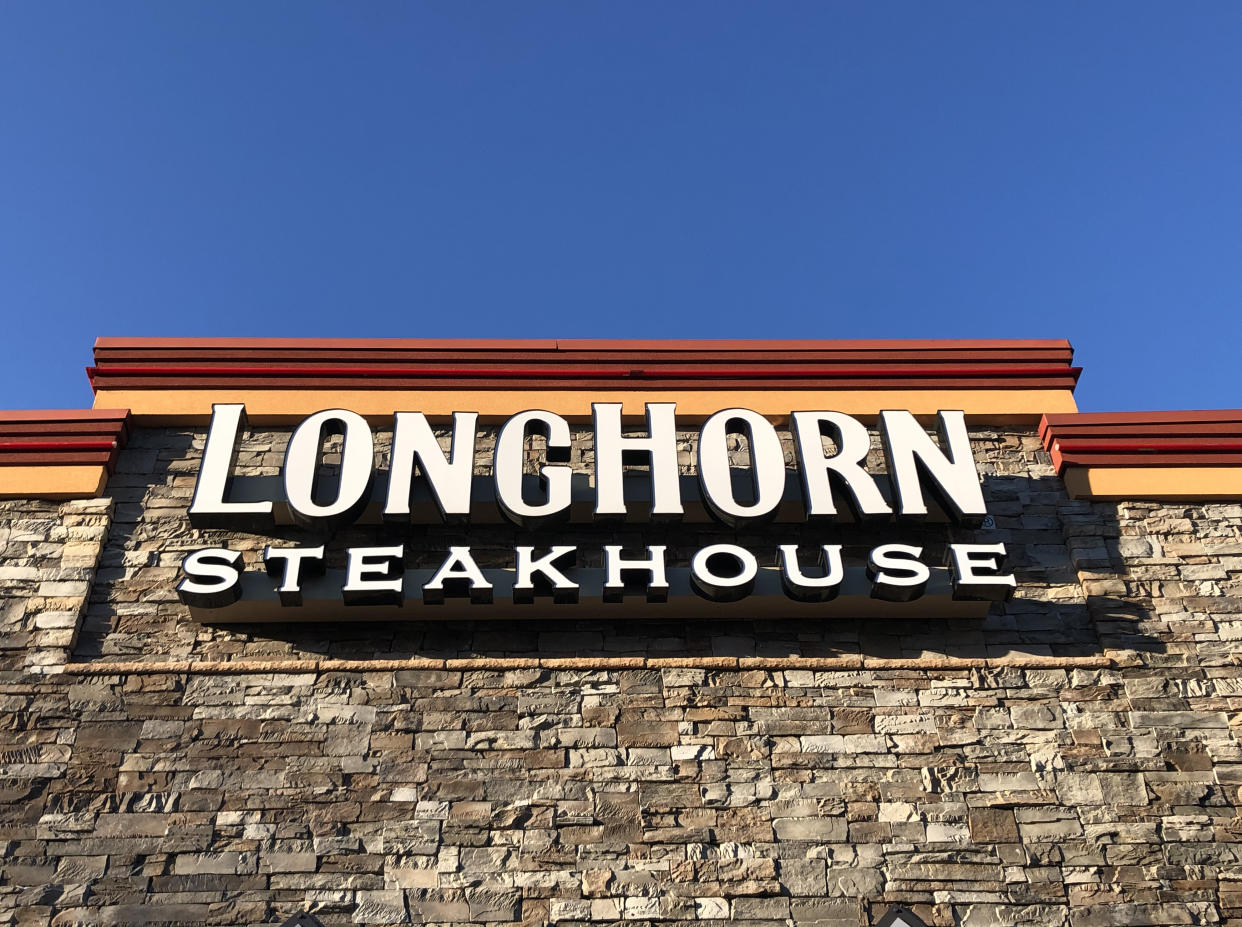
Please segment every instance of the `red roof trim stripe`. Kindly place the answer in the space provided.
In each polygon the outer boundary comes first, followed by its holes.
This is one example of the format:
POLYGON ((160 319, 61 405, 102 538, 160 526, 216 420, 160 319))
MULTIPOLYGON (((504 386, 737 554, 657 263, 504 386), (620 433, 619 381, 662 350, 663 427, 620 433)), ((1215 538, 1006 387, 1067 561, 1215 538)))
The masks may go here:
POLYGON ((103 465, 111 473, 120 449, 128 438, 129 416, 128 410, 14 410, 0 412, 0 466, 56 466, 90 464, 103 465))
POLYGON ((741 379, 821 379, 912 378, 935 376, 967 378, 974 377, 1041 377, 1079 375, 1082 368, 1053 366, 1025 367, 814 367, 659 367, 623 370, 600 367, 577 368, 519 367, 388 367, 229 366, 93 366, 86 369, 92 381, 98 376, 271 377, 347 377, 505 379, 614 379, 620 376, 638 379, 692 379, 697 377, 741 379))
POLYGON ((355 338, 335 339, 313 338, 184 338, 98 337, 95 343, 96 350, 121 348, 146 350, 227 348, 232 349, 392 350, 471 351, 600 351, 604 352, 643 351, 750 351, 763 350, 830 351, 855 350, 894 351, 925 350, 935 351, 964 349, 979 351, 1054 349, 1072 352, 1070 341, 1063 339, 894 339, 871 340, 799 339, 713 339, 661 340, 624 339, 445 339, 355 338))
POLYGON ((117 441, 0 441, 0 452, 9 450, 26 452, 37 451, 62 451, 71 452, 101 450, 111 450, 117 447, 117 441))
POLYGON ((183 338, 161 339, 99 338, 95 347, 95 365, 87 369, 95 390, 262 389, 403 389, 415 381, 420 389, 601 388, 629 389, 639 382, 646 388, 949 389, 1073 390, 1081 369, 1072 366, 1073 348, 1065 340, 888 340, 876 341, 810 340, 503 340, 183 338))
POLYGON ((1242 451, 1242 441, 1205 438, 1197 441, 1089 441, 1070 439, 1060 439, 1055 442, 1063 453, 1079 453, 1106 452, 1110 453, 1135 452, 1147 453, 1170 452, 1203 453, 1214 452, 1242 451))
POLYGON ((1040 424, 1041 439, 1060 475, 1072 467, 1242 466, 1242 410, 1196 410, 1183 412, 1090 413, 1045 415, 1040 424))

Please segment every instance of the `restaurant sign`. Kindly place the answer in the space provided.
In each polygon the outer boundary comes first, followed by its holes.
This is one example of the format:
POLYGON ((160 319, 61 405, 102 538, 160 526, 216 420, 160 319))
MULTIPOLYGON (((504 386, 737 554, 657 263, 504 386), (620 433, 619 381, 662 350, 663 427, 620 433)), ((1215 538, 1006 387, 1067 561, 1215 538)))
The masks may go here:
POLYGON ((420 526, 418 551, 407 542, 348 546, 337 570, 324 543, 266 544, 260 562, 247 566, 242 551, 224 546, 197 549, 184 558, 178 596, 199 619, 213 621, 294 620, 360 617, 669 616, 961 616, 983 614, 989 602, 1006 600, 1016 588, 1003 543, 947 542, 942 563, 929 563, 924 546, 898 541, 873 545, 853 563, 844 543, 806 544, 807 526, 865 528, 946 518, 962 528, 979 528, 988 514, 962 411, 940 411, 934 439, 908 410, 882 411, 878 422, 886 473, 867 469, 871 437, 864 423, 837 411, 793 411, 789 417, 795 478, 778 432, 767 418, 743 407, 719 410, 698 428, 694 478, 681 475, 675 402, 645 404, 645 435, 623 428, 621 403, 593 403, 590 466, 571 466, 571 426, 563 416, 544 410, 525 410, 505 420, 495 437, 489 477, 475 473, 481 437, 477 412, 454 413, 446 451, 424 413, 395 412, 387 467, 376 467, 376 438, 366 418, 346 409, 329 409, 309 416, 292 431, 278 478, 239 477, 236 459, 246 422, 243 404, 215 404, 189 514, 193 527, 274 534, 290 525, 315 538, 366 524, 420 526), (516 526, 518 542, 505 568, 481 567, 470 543, 443 544, 429 569, 409 569, 406 564, 430 554, 438 525, 458 538, 496 523, 516 526), (712 522, 728 539, 699 547, 686 558, 671 559, 668 543, 627 548, 609 526, 651 525, 641 531, 654 540, 678 523, 712 522), (772 538, 763 550, 735 542, 742 535, 772 538), (323 466, 329 440, 340 464, 323 466), (602 538, 594 551, 569 541, 602 538), (803 522, 798 539, 780 528, 803 522))

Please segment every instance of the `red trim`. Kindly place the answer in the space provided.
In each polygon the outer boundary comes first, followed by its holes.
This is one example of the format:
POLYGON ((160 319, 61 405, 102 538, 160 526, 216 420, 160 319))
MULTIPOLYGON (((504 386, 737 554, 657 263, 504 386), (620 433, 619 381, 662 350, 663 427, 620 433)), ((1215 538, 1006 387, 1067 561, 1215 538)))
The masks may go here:
POLYGON ((1070 342, 1064 339, 888 339, 881 340, 739 339, 657 340, 623 339, 429 339, 361 338, 330 339, 316 338, 164 338, 100 337, 95 340, 95 349, 134 349, 147 350, 223 348, 227 349, 390 350, 474 351, 479 350, 555 352, 566 351, 639 352, 696 350, 709 352, 770 350, 789 351, 869 351, 954 350, 989 351, 1051 349, 1073 352, 1070 342))
POLYGON ((1156 412, 1061 414, 1043 416, 1039 430, 1043 444, 1060 475, 1071 467, 1221 467, 1242 466, 1242 410, 1195 410, 1182 412, 1156 412))
POLYGON ((114 450, 110 452, 91 452, 56 454, 50 455, 46 452, 21 453, 7 452, 0 454, 0 467, 17 466, 102 466, 111 474, 115 465, 117 452, 114 450))
POLYGON ((559 351, 553 352, 476 350, 472 351, 382 350, 341 349, 327 352, 294 347, 280 350, 202 348, 149 351, 134 349, 97 349, 95 355, 97 366, 169 366, 178 365, 267 366, 419 366, 425 364, 449 366, 470 365, 506 367, 527 365, 550 366, 619 366, 640 368, 651 365, 797 365, 894 366, 1003 364, 1012 366, 1067 365, 1073 360, 1068 352, 1049 350, 989 352, 962 350, 926 351, 830 351, 775 349, 747 351, 559 351))
POLYGON ((1126 441, 1088 441, 1073 439, 1058 439, 1056 443, 1062 453, 1081 453, 1104 452, 1114 453, 1132 452, 1201 453, 1242 451, 1242 441, 1224 441, 1217 439, 1205 439, 1197 441, 1144 441, 1140 442, 1126 441))
POLYGON ((1103 413, 1055 413, 1045 415, 1041 428, 1067 426, 1149 425, 1219 422, 1242 422, 1242 409, 1223 409, 1219 410, 1195 410, 1103 413))
POLYGON ((697 379, 861 379, 951 377, 970 378, 1078 376, 1082 368, 1055 366, 1025 367, 827 367, 805 368, 798 367, 760 368, 736 367, 705 367, 634 369, 624 371, 617 368, 481 367, 382 367, 170 366, 93 366, 85 369, 93 382, 97 375, 153 377, 169 376, 180 377, 366 378, 535 379, 697 379))
POLYGON ((0 466, 45 466, 90 465, 105 466, 109 475, 113 471, 118 455, 128 436, 128 410, 19 410, 15 411, 0 411, 0 466))
POLYGON ((111 450, 117 446, 117 441, 0 441, 0 451, 20 451, 24 452, 35 451, 84 451, 111 450))
POLYGON ((1054 452, 1052 457, 1060 473, 1071 467, 1134 468, 1150 469, 1168 467, 1225 467, 1242 466, 1242 453, 1208 453, 1118 454, 1061 454, 1054 452))
POLYGON ((64 424, 100 426, 126 420, 129 413, 126 409, 85 409, 83 410, 0 410, 0 428, 12 424, 64 424))
POLYGON ((95 365, 87 369, 93 387, 98 390, 259 389, 421 389, 634 389, 638 387, 672 389, 944 389, 1073 390, 1081 370, 1071 365, 1073 349, 1065 340, 852 340, 500 340, 200 338, 160 339, 99 338, 95 347, 95 365))

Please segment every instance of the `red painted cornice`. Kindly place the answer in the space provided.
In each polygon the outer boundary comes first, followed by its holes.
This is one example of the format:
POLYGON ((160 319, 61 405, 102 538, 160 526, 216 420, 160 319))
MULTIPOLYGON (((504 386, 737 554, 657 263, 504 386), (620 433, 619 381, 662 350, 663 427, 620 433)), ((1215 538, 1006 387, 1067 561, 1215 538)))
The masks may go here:
POLYGON ((1242 465, 1242 410, 1199 410, 1195 411, 1052 414, 1044 416, 1040 424, 1040 436, 1060 474, 1072 467, 1140 467, 1233 466, 1242 465))
POLYGON ((416 381, 418 389, 633 388, 638 380, 646 388, 741 389, 1073 389, 1081 369, 1072 365, 1072 346, 1065 340, 971 341, 792 341, 499 340, 154 338, 99 338, 95 347, 95 365, 87 370, 97 390, 170 389, 401 389, 416 381))
POLYGON ((0 411, 0 466, 35 465, 103 465, 112 473, 118 452, 128 438, 129 428, 128 410, 16 410, 0 411))

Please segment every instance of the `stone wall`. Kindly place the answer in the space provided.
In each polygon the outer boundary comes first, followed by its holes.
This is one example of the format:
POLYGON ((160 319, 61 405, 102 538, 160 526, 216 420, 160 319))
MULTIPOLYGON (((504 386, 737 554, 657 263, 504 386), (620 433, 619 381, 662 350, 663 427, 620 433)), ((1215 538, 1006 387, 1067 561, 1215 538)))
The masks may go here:
MULTIPOLYGON (((329 924, 438 923, 732 922, 857 927, 899 902, 933 925, 1242 924, 1242 757, 1235 718, 1242 691, 1235 641, 1242 635, 1242 507, 1071 502, 1031 432, 979 432, 974 439, 995 524, 976 535, 1008 543, 1020 581, 1020 596, 982 621, 869 622, 453 622, 212 627, 191 623, 172 592, 184 551, 224 541, 254 557, 265 537, 192 530, 185 519, 203 434, 152 429, 135 433, 103 502, 6 504, 0 719, 0 920, 21 924, 272 924, 307 909, 329 924)), ((254 473, 274 470, 285 433, 252 436, 242 463, 254 473)), ((943 544, 949 528, 867 528, 876 538, 943 544)), ((669 536, 675 550, 696 544, 713 529, 683 525, 669 536)), ((452 535, 439 528, 407 530, 430 554, 452 535)), ((475 544, 500 554, 516 535, 498 526, 475 544)), ((334 546, 389 530, 342 531, 334 546)), ((625 529, 620 542, 637 544, 651 529, 625 529)), ((770 539, 733 535, 756 549, 770 539)))
POLYGON ((112 512, 110 499, 91 499, 58 503, 42 501, 0 502, 0 664, 7 672, 21 668, 31 673, 59 673, 70 660, 107 535, 112 512))

